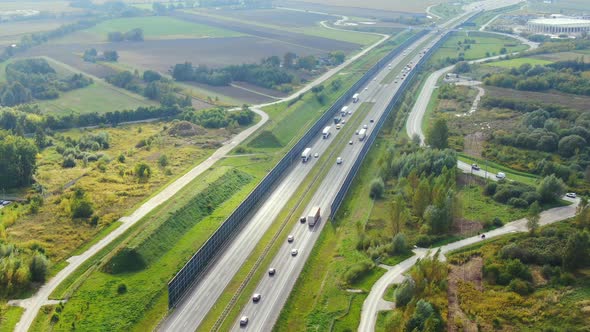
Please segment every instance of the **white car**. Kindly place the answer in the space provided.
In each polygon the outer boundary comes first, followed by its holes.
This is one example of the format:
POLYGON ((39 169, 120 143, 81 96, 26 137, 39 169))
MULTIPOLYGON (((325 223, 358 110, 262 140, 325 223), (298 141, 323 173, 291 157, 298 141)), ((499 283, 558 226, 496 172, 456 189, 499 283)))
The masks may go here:
POLYGON ((296 256, 298 253, 298 249, 292 249, 291 251, 291 255, 294 256, 296 256))
POLYGON ((240 320, 240 326, 245 326, 247 325, 249 320, 247 316, 242 316, 240 320))
POLYGON ((342 164, 343 161, 341 157, 338 157, 336 161, 337 164, 342 164))
POLYGON ((294 240, 294 235, 288 235, 288 237, 287 241, 290 243, 292 243, 294 240))
POLYGON ((351 145, 353 145, 353 141, 351 139, 348 144, 351 145))
POLYGON ((566 193, 566 197, 571 198, 575 198, 577 197, 576 193, 570 192, 572 193, 566 193))
POLYGON ((261 294, 257 293, 255 293, 252 298, 253 302, 255 302, 255 303, 260 301, 261 297, 261 294))
POLYGON ((314 158, 319 158, 319 153, 315 153, 314 156, 314 158))
POLYGON ((363 129, 367 129, 368 127, 368 126, 366 123, 364 126, 363 124, 363 129))
POLYGON ((274 268, 269 268, 268 272, 269 276, 271 276, 275 275, 276 271, 276 269, 274 268))
POLYGON ((499 172, 496 174, 496 178, 502 180, 500 179, 505 179, 506 177, 505 173, 501 172, 499 172))

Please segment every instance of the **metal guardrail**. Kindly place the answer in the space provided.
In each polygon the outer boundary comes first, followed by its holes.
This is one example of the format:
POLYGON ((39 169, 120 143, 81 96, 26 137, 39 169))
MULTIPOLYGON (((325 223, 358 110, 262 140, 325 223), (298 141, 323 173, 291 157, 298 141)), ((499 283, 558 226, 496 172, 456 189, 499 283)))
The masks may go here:
POLYGON ((393 58, 409 45, 427 33, 427 31, 423 30, 402 43, 378 62, 370 69, 328 109, 291 149, 287 153, 238 207, 232 213, 174 277, 168 284, 168 302, 169 308, 175 307, 182 299, 188 290, 197 282, 199 278, 216 256, 228 243, 235 233, 242 225, 245 218, 269 191, 276 182, 295 161, 300 159, 300 155, 303 150, 320 132, 326 123, 330 121, 351 98, 375 73, 381 69, 393 58))
POLYGON ((361 165, 385 122, 404 93, 406 88, 412 81, 416 74, 424 65, 436 50, 441 47, 451 35, 453 32, 449 32, 439 39, 420 60, 414 67, 414 68, 402 83, 396 93, 387 106, 385 111, 377 122, 374 130, 372 130, 361 150, 361 151, 353 166, 350 170, 342 186, 331 204, 331 209, 330 218, 333 219, 342 203, 361 165))

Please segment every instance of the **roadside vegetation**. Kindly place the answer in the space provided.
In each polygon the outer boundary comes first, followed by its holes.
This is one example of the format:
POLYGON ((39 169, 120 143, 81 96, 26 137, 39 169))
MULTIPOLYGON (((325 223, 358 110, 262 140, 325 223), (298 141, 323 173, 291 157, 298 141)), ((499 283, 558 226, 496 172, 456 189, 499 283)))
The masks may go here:
MULTIPOLYGON (((514 179, 531 184, 526 178, 538 183, 533 177, 546 177, 553 174, 567 185, 568 190, 587 194, 590 172, 590 165, 588 145, 589 120, 584 106, 578 102, 587 98, 589 83, 586 78, 590 68, 582 60, 550 61, 538 60, 526 52, 523 57, 478 65, 459 64, 458 69, 462 74, 482 81, 486 93, 475 112, 469 113, 476 90, 466 87, 443 82, 437 97, 435 118, 448 120, 449 126, 449 145, 462 153, 465 159, 491 160, 493 169, 501 171, 503 167, 513 170, 514 179), (520 96, 516 91, 524 92, 520 96)), ((540 50, 552 50, 570 47, 570 42, 564 41, 562 46, 559 42, 552 42, 542 46, 540 50)), ((582 39, 573 47, 587 47, 587 41, 582 39)), ((540 51, 534 50, 533 56, 540 51)))
POLYGON ((485 331, 513 329, 552 331, 576 329, 589 324, 587 309, 590 286, 590 237, 588 233, 590 212, 587 201, 583 201, 575 218, 567 222, 544 227, 534 233, 505 236, 468 247, 447 255, 448 264, 439 262, 435 259, 424 259, 409 271, 405 281, 395 289, 396 309, 380 321, 380 325, 389 330, 411 331, 417 324, 421 326, 438 326, 436 330, 477 329, 485 331), (421 280, 430 280, 428 286, 421 285, 421 280))

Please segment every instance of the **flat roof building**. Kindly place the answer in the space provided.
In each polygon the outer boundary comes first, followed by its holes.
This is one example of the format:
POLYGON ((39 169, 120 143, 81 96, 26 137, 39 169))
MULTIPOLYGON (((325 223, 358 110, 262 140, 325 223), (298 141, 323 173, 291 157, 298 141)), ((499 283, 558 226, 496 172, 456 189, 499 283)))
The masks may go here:
POLYGON ((550 34, 558 35, 561 34, 565 34, 570 35, 579 34, 583 32, 590 32, 590 20, 579 19, 555 15, 551 18, 542 18, 530 20, 527 24, 528 30, 535 33, 550 34))

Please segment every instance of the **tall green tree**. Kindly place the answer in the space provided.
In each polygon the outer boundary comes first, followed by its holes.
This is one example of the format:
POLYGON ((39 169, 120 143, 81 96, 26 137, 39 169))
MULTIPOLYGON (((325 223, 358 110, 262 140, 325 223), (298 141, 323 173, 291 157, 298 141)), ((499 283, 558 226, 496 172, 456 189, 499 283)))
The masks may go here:
POLYGON ((590 237, 587 231, 583 232, 577 232, 569 236, 564 252, 563 261, 564 268, 568 270, 572 271, 580 267, 585 266, 590 263, 590 237))
POLYGON ((526 218, 527 220, 527 228, 529 229, 530 235, 534 235, 539 227, 541 209, 539 203, 535 201, 529 208, 528 213, 526 218))
POLYGON ((444 119, 437 119, 433 125, 428 132, 426 138, 427 144, 434 148, 439 149, 444 149, 448 147, 448 143, 449 131, 446 120, 444 119))
POLYGON ((392 238, 401 232, 401 225, 406 222, 410 218, 410 214, 403 196, 400 194, 396 194, 392 202, 391 213, 391 222, 392 238))
POLYGON ((414 215, 421 219, 423 218, 424 213, 426 209, 430 204, 431 200, 431 187, 428 178, 424 178, 419 182, 418 186, 414 192, 414 195, 412 199, 412 204, 414 215))
POLYGON ((32 181, 33 175, 36 169, 36 156, 38 151, 35 145, 25 138, 11 135, 4 131, 0 131, 0 187, 5 188, 14 188, 29 185, 32 181))
POLYGON ((537 191, 541 198, 541 203, 548 203, 556 201, 565 193, 565 185, 562 180, 556 177, 555 174, 551 174, 551 175, 544 178, 543 179, 538 186, 537 191))

